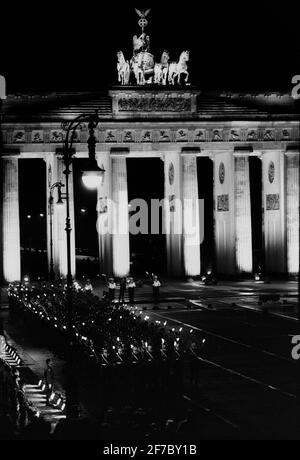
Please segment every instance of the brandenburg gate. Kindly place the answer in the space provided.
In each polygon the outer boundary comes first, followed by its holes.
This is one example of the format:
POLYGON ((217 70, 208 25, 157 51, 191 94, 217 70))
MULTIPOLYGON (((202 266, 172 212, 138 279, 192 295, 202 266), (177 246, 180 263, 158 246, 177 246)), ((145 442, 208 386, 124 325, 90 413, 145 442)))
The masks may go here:
MULTIPOLYGON (((188 63, 189 51, 182 52, 177 62, 168 62, 169 54, 164 50, 161 61, 156 64, 149 53, 149 39, 144 32, 145 22, 143 21, 142 35, 134 38, 134 54, 130 62, 126 60, 122 52, 118 52, 118 71, 119 85, 103 92, 61 93, 42 95, 3 95, 1 131, 2 135, 1 158, 3 174, 2 207, 2 274, 5 282, 20 280, 20 236, 18 168, 20 159, 41 158, 46 162, 47 217, 48 253, 50 248, 49 186, 58 181, 64 183, 63 164, 60 153, 64 135, 64 124, 82 113, 93 113, 97 110, 101 121, 96 129, 98 165, 105 168, 104 182, 98 190, 98 227, 101 270, 119 277, 129 274, 130 262, 128 218, 127 158, 159 157, 164 163, 164 198, 171 205, 164 208, 168 270, 169 275, 193 277, 201 274, 201 238, 192 245, 187 244, 186 213, 192 213, 199 233, 203 216, 197 207, 183 210, 183 218, 177 220, 172 201, 189 199, 198 200, 197 157, 208 157, 213 164, 214 226, 215 251, 218 273, 228 275, 253 272, 252 242, 252 224, 249 159, 253 156, 260 158, 262 166, 262 209, 255 210, 263 216, 262 232, 266 273, 298 274, 299 262, 299 118, 292 95, 283 93, 208 92, 189 85, 188 63), (120 234, 109 230, 119 222, 123 228, 120 234), (118 203, 117 212, 112 213, 109 206, 110 200, 118 203)), ((56 273, 66 276, 65 210, 53 208, 53 254, 56 273)), ((83 124, 77 132, 74 144, 77 158, 87 158, 88 127, 83 124)), ((75 275, 75 242, 74 195, 71 191, 72 243, 71 247, 73 272, 75 275)))

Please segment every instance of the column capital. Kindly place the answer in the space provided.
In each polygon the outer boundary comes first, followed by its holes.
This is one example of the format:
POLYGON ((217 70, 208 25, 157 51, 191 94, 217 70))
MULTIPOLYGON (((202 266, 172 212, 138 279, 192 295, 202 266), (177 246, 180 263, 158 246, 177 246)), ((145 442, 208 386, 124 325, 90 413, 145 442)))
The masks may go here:
POLYGON ((5 159, 12 159, 17 158, 20 156, 20 152, 21 153, 19 148, 14 148, 10 149, 4 148, 1 153, 0 158, 5 159))
POLYGON ((300 153, 300 145, 290 145, 292 146, 287 146, 286 150, 285 150, 284 154, 288 156, 289 155, 299 155, 300 153))
POLYGON ((181 154, 182 156, 187 155, 191 155, 196 156, 200 154, 202 148, 194 146, 196 147, 183 147, 181 151, 181 154))
POLYGON ((112 147, 110 150, 110 155, 113 156, 128 156, 130 153, 130 149, 127 147, 112 147))
POLYGON ((233 155, 235 157, 249 157, 253 152, 253 147, 251 146, 239 146, 234 148, 233 155))

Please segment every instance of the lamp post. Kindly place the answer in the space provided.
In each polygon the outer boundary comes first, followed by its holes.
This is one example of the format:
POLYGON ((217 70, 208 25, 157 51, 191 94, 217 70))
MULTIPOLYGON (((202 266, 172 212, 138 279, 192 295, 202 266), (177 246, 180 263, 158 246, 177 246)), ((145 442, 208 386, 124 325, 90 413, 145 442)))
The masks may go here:
POLYGON ((60 188, 58 189, 59 193, 59 202, 66 199, 66 224, 65 229, 66 233, 67 253, 67 283, 66 288, 67 310, 67 320, 68 342, 69 346, 67 364, 67 376, 66 403, 67 417, 71 416, 74 406, 77 406, 76 376, 74 370, 74 355, 73 351, 74 345, 74 337, 72 319, 73 312, 72 295, 73 282, 71 268, 71 230, 69 191, 69 177, 71 172, 70 168, 74 158, 74 153, 73 145, 76 134, 76 130, 82 126, 82 123, 88 123, 89 135, 88 142, 89 166, 82 174, 82 179, 85 186, 91 189, 98 187, 101 183, 105 171, 98 167, 96 159, 96 140, 94 132, 99 120, 97 112, 94 114, 81 114, 73 120, 64 124, 63 127, 66 133, 62 151, 61 152, 65 168, 63 172, 66 178, 65 185, 65 193, 62 193, 60 188))
POLYGON ((53 197, 53 193, 56 188, 58 188, 58 200, 57 204, 61 204, 62 203, 61 196, 61 188, 65 186, 61 183, 61 182, 57 182, 55 183, 49 187, 49 206, 50 228, 50 262, 49 279, 52 284, 55 280, 54 264, 53 251, 53 203, 54 199, 53 197))

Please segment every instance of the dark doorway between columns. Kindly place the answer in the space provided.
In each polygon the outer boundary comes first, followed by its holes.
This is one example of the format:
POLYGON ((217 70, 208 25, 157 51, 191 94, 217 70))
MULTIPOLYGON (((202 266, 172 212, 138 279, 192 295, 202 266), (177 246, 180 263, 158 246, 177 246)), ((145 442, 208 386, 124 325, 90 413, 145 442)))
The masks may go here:
POLYGON ((166 246, 165 235, 162 234, 162 211, 160 215, 160 234, 150 234, 151 224, 151 199, 157 199, 162 200, 164 197, 164 162, 159 158, 129 158, 127 162, 128 198, 130 201, 137 198, 145 200, 148 205, 148 222, 149 234, 130 235, 130 253, 131 271, 133 276, 146 277, 146 271, 160 275, 166 275, 166 246))
POLYGON ((31 280, 43 279, 47 279, 48 274, 47 257, 47 221, 46 198, 46 163, 41 159, 20 159, 18 163, 19 165, 19 202, 20 224, 21 262, 21 272, 22 280, 25 276, 29 276, 31 280))
POLYGON ((199 198, 204 200, 204 240, 201 245, 201 272, 204 273, 210 270, 215 270, 215 253, 214 232, 213 187, 213 161, 207 157, 198 157, 197 162, 198 182, 199 198))
POLYGON ((75 225, 71 224, 75 233, 76 263, 76 277, 80 279, 84 277, 89 278, 95 278, 99 273, 99 254, 98 237, 96 225, 97 217, 97 191, 87 189, 82 182, 82 170, 88 166, 89 159, 76 159, 73 164, 74 192, 75 225))
POLYGON ((250 157, 249 160, 250 184, 251 208, 252 232, 253 271, 255 272, 258 270, 259 266, 264 267, 263 233, 262 198, 262 163, 259 157, 250 157))

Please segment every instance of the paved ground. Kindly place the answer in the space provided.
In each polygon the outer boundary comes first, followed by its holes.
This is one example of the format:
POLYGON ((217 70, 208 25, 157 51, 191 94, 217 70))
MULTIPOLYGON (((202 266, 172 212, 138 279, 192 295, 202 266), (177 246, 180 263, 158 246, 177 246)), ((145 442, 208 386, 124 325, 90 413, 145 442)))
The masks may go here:
MULTIPOLYGON (((198 388, 192 388, 187 385, 181 397, 188 400, 206 414, 210 413, 219 423, 214 426, 215 434, 208 435, 217 439, 229 428, 238 439, 241 433, 248 433, 250 438, 277 439, 300 439, 300 362, 291 360, 291 337, 300 333, 300 327, 297 318, 297 283, 287 282, 267 284, 250 282, 232 283, 223 283, 216 286, 204 286, 200 283, 180 283, 170 282, 162 288, 162 302, 159 310, 154 310, 151 301, 151 287, 147 285, 136 290, 137 305, 132 308, 146 320, 158 321, 177 331, 183 338, 199 341, 205 338, 206 344, 201 357, 201 382, 198 388), (259 295, 280 293, 280 301, 259 305, 259 295)), ((5 318, 7 331, 28 360, 28 364, 37 372, 43 368, 45 356, 51 354, 54 360, 58 382, 64 387, 63 359, 22 330, 22 325, 12 324, 8 314, 5 310, 1 313, 5 318)), ((95 405, 94 392, 89 379, 81 376, 81 401, 87 412, 92 413, 95 405)), ((101 296, 103 285, 95 285, 95 292, 101 296)))

